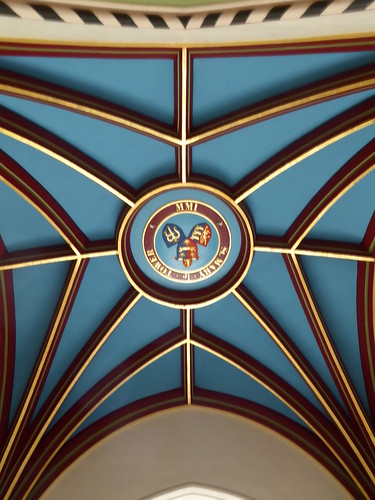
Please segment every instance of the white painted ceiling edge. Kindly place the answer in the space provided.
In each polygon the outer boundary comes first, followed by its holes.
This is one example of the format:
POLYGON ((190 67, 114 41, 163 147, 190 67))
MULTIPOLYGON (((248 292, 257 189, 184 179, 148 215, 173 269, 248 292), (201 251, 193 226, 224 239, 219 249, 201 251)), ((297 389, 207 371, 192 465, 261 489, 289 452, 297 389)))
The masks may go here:
POLYGON ((205 487, 193 486, 186 486, 188 487, 177 488, 165 493, 163 493, 160 495, 150 497, 144 500, 176 500, 180 499, 185 500, 242 500, 242 498, 219 490, 205 487))
POLYGON ((245 25, 186 30, 140 29, 126 28, 119 26, 102 26, 78 24, 69 24, 3 17, 0 17, 0 40, 15 41, 49 41, 79 43, 85 43, 153 45, 169 45, 173 46, 186 45, 232 44, 241 43, 274 42, 285 40, 311 39, 353 36, 375 36, 375 10, 368 11, 290 20, 257 23, 245 25))
POLYGON ((350 497, 337 481, 318 463, 301 449, 274 432, 247 419, 219 411, 195 407, 184 407, 166 411, 144 418, 121 429, 97 444, 69 467, 45 493, 42 500, 64 500, 68 498, 78 498, 82 500, 124 499, 128 500, 155 499, 164 492, 177 491, 184 485, 199 485, 235 495, 243 499, 277 500, 333 500, 344 500, 350 497))

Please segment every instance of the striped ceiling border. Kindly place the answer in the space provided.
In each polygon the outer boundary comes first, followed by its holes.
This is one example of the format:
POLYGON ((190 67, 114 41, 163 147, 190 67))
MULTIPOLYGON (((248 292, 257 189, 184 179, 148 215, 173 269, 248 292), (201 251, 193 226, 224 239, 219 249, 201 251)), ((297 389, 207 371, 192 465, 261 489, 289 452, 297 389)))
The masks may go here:
POLYGON ((30 20, 70 24, 120 27, 132 29, 185 30, 226 27, 285 20, 292 20, 375 10, 375 0, 321 0, 306 2, 297 1, 275 2, 264 5, 254 1, 193 8, 170 8, 143 6, 109 4, 101 3, 97 6, 81 2, 70 5, 64 2, 52 1, 41 2, 37 0, 22 2, 11 0, 0 0, 0 17, 9 17, 30 20))

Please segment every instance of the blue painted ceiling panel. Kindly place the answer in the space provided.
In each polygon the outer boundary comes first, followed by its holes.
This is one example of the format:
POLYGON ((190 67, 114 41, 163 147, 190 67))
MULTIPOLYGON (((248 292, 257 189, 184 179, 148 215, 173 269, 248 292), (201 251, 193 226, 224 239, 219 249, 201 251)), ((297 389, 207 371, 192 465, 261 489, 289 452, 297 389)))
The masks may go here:
POLYGON ((285 404, 264 387, 249 376, 215 356, 201 349, 194 349, 195 373, 195 382, 197 387, 209 390, 219 391, 231 395, 246 399, 253 402, 260 404, 290 418, 299 424, 307 427, 305 423, 285 404))
POLYGON ((359 350, 357 327, 356 297, 357 289, 357 264, 351 261, 335 259, 303 257, 302 262, 314 295, 317 301, 327 327, 351 380, 364 406, 369 415, 369 409, 365 390, 359 350))
MULTIPOLYGON (((331 177, 337 171, 354 155, 374 137, 375 125, 365 128, 338 141, 312 155, 262 186, 247 198, 247 204, 253 216, 258 233, 282 236, 287 230, 302 210, 319 190, 331 177)), ((340 233, 340 221, 343 221, 346 227, 346 218, 340 214, 333 222, 329 223, 329 230, 324 231, 332 239, 342 239, 348 242, 348 230, 340 233)), ((366 227, 375 205, 370 194, 375 186, 370 187, 367 182, 363 196, 367 208, 366 227)), ((313 234, 312 230, 309 236, 314 235, 319 238, 321 233, 317 229, 313 234)), ((351 226, 355 232, 358 219, 355 219, 351 226)), ((364 209, 358 207, 351 215, 355 215, 364 209)))
POLYGON ((245 286, 250 290, 282 328, 288 336, 311 364, 315 370, 324 381, 339 403, 344 407, 341 397, 334 383, 309 325, 286 268, 282 256, 277 254, 256 252, 247 276, 244 281, 245 286))
POLYGON ((0 234, 8 251, 12 251, 35 248, 42 246, 46 246, 64 244, 64 240, 56 230, 39 212, 12 189, 0 181, 0 234))
POLYGON ((135 111, 171 124, 173 120, 174 110, 174 78, 173 61, 166 59, 112 59, 74 58, 64 57, 60 58, 42 57, 17 57, 1 56, 0 61, 0 68, 6 69, 34 77, 92 95, 129 108, 135 111))
POLYGON ((371 90, 339 98, 282 115, 250 126, 206 142, 193 148, 193 171, 211 176, 232 186, 282 149, 308 132, 344 111, 374 95, 375 91, 371 90))
POLYGON ((13 271, 16 318, 16 340, 15 363, 15 372, 11 411, 11 418, 13 418, 32 370, 45 336, 64 283, 69 267, 69 263, 57 263, 39 266, 17 269, 13 271))
POLYGON ((130 286, 120 266, 118 259, 114 257, 98 258, 91 259, 85 273, 72 310, 59 345, 46 381, 36 410, 37 412, 55 385, 68 367, 67 360, 72 361, 89 338, 112 309, 119 299, 123 296, 130 286))
POLYGON ((308 234, 308 238, 315 238, 325 240, 327 239, 357 243, 361 242, 365 234, 366 230, 375 208, 375 172, 373 171, 356 184, 331 207, 326 213, 317 223, 308 234))
POLYGON ((338 74, 349 69, 374 63, 374 54, 370 52, 352 52, 346 53, 298 55, 234 57, 198 58, 194 62, 193 109, 194 126, 201 124, 250 104, 293 89, 320 79, 338 74))
POLYGON ((168 308, 160 306, 145 299, 141 299, 133 308, 108 339, 80 378, 78 383, 73 389, 63 406, 60 415, 68 408, 97 382, 106 375, 119 364, 127 359, 133 354, 161 336, 171 330, 179 326, 180 320, 178 310, 168 308))
MULTIPOLYGON (((181 387, 182 382, 181 377, 181 358, 180 349, 176 349, 163 357, 155 361, 140 372, 118 389, 93 412, 76 431, 75 434, 79 432, 101 418, 122 407, 140 399, 156 394, 181 387)), ((62 413, 62 410, 56 417, 56 421, 62 413)))
POLYGON ((174 148, 148 137, 102 121, 62 109, 21 99, 0 95, 0 104, 17 113, 55 134, 100 163, 133 187, 137 189, 154 178, 175 172, 175 153, 174 148))
POLYGON ((123 202, 108 191, 76 171, 51 157, 29 146, 7 137, 2 137, 2 148, 40 183, 53 196, 90 240, 95 240, 109 238, 114 238, 117 220, 124 206, 123 202))
POLYGON ((273 371, 308 399, 323 412, 324 412, 320 405, 293 366, 268 334, 245 308, 232 295, 210 306, 197 310, 195 314, 195 323, 197 326, 247 353, 265 366, 273 371))

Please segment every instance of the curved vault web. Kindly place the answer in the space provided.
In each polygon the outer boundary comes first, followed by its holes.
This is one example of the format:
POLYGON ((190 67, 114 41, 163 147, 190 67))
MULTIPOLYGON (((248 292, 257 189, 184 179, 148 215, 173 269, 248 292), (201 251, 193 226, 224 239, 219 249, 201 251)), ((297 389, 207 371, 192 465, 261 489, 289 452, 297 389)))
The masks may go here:
MULTIPOLYGON (((3 188, 11 188, 54 228, 61 240, 34 247, 22 246, 11 251, 12 224, 19 224, 17 206, 2 222, 3 240, 0 247, 2 359, 0 441, 2 447, 0 493, 1 498, 36 498, 78 456, 112 431, 146 414, 179 405, 202 405, 234 412, 274 429, 307 451, 327 468, 354 497, 375 495, 373 337, 375 218, 369 193, 373 192, 375 102, 373 48, 364 45, 355 60, 352 46, 324 42, 229 49, 102 49, 101 57, 119 65, 124 61, 169 61, 174 92, 174 115, 168 124, 137 110, 94 96, 98 93, 58 85, 51 66, 40 79, 21 62, 30 56, 21 52, 0 62, 4 67, 0 75, 2 150, 0 154, 0 172, 3 188), (116 237, 88 239, 83 218, 78 225, 66 200, 69 183, 47 187, 49 176, 41 166, 46 159, 81 176, 82 186, 94 185, 92 214, 109 193, 116 202, 111 209, 113 229, 116 220, 150 189, 174 182, 202 182, 225 191, 246 212, 254 215, 255 256, 245 281, 219 302, 198 310, 187 306, 178 311, 150 302, 128 283, 118 264, 116 237), (139 136, 168 145, 175 164, 161 176, 145 167, 144 185, 140 190, 130 183, 126 171, 114 170, 95 158, 94 149, 73 144, 53 122, 69 119, 73 130, 79 113, 84 116, 85 127, 97 121, 139 136), (28 372, 20 367, 28 345, 19 322, 28 294, 38 293, 42 280, 34 279, 33 290, 20 292, 26 272, 32 265, 40 269, 66 262, 67 266, 59 272, 59 282, 64 284, 54 300, 49 300, 49 327, 39 335, 38 351, 28 372), (241 98, 241 105, 229 99, 228 113, 219 117, 216 110, 222 96, 217 97, 215 112, 205 120, 194 121, 200 100, 196 98, 208 82, 201 76, 206 58, 220 85, 231 87, 224 75, 229 61, 251 78, 251 91, 241 98), (340 273, 348 277, 335 296, 321 301, 329 281, 315 280, 317 259, 337 263, 340 273), (227 138, 234 162, 246 161, 247 171, 230 164, 224 183, 211 150, 202 147, 227 138), (285 82, 280 91, 274 74, 262 95, 263 80, 250 68, 263 57, 283 66, 285 82), (292 80, 295 54, 326 65, 319 78, 308 72, 301 85, 292 80), (267 209, 288 228, 281 234, 264 232, 260 216, 267 209), (351 340, 341 340, 334 317, 343 311, 356 323, 349 333, 351 340), (270 153, 257 163, 252 160, 252 150, 268 136, 270 153), (18 401, 12 400, 13 377, 24 377, 24 391, 18 401), (332 213, 331 239, 319 235, 319 223, 332 213), (347 240, 335 240, 335 225, 344 222, 349 228, 347 240), (39 167, 28 165, 30 147, 42 158, 39 167), (47 105, 51 111, 51 128, 37 113, 47 105), (321 179, 314 158, 330 166, 321 179), (343 362, 349 348, 358 361, 353 366, 343 362), (353 203, 360 205, 362 212, 351 217, 353 203), (306 126, 307 109, 316 117, 306 126), (279 134, 275 150, 269 134, 279 134), (348 208, 344 201, 354 192, 348 208), (337 149, 342 140, 347 147, 337 149)), ((98 56, 92 48, 60 48, 61 62, 98 56)), ((53 61, 58 48, 33 47, 39 61, 53 61)), ((3 46, 3 54, 12 55, 12 44, 3 46)))

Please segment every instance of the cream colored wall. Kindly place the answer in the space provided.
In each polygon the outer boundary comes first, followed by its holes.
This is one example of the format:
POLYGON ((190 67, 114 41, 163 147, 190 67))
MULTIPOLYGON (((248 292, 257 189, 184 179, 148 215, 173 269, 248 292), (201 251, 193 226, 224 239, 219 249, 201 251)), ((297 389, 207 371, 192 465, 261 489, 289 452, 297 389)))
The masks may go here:
POLYGON ((190 484, 204 485, 234 493, 244 498, 268 500, 322 500, 345 499, 350 498, 338 482, 315 461, 297 447, 270 430, 242 418, 222 412, 194 407, 185 407, 150 416, 130 425, 110 436, 90 450, 66 471, 45 494, 44 500, 88 499, 93 500, 111 499, 138 500, 181 485, 190 484))

